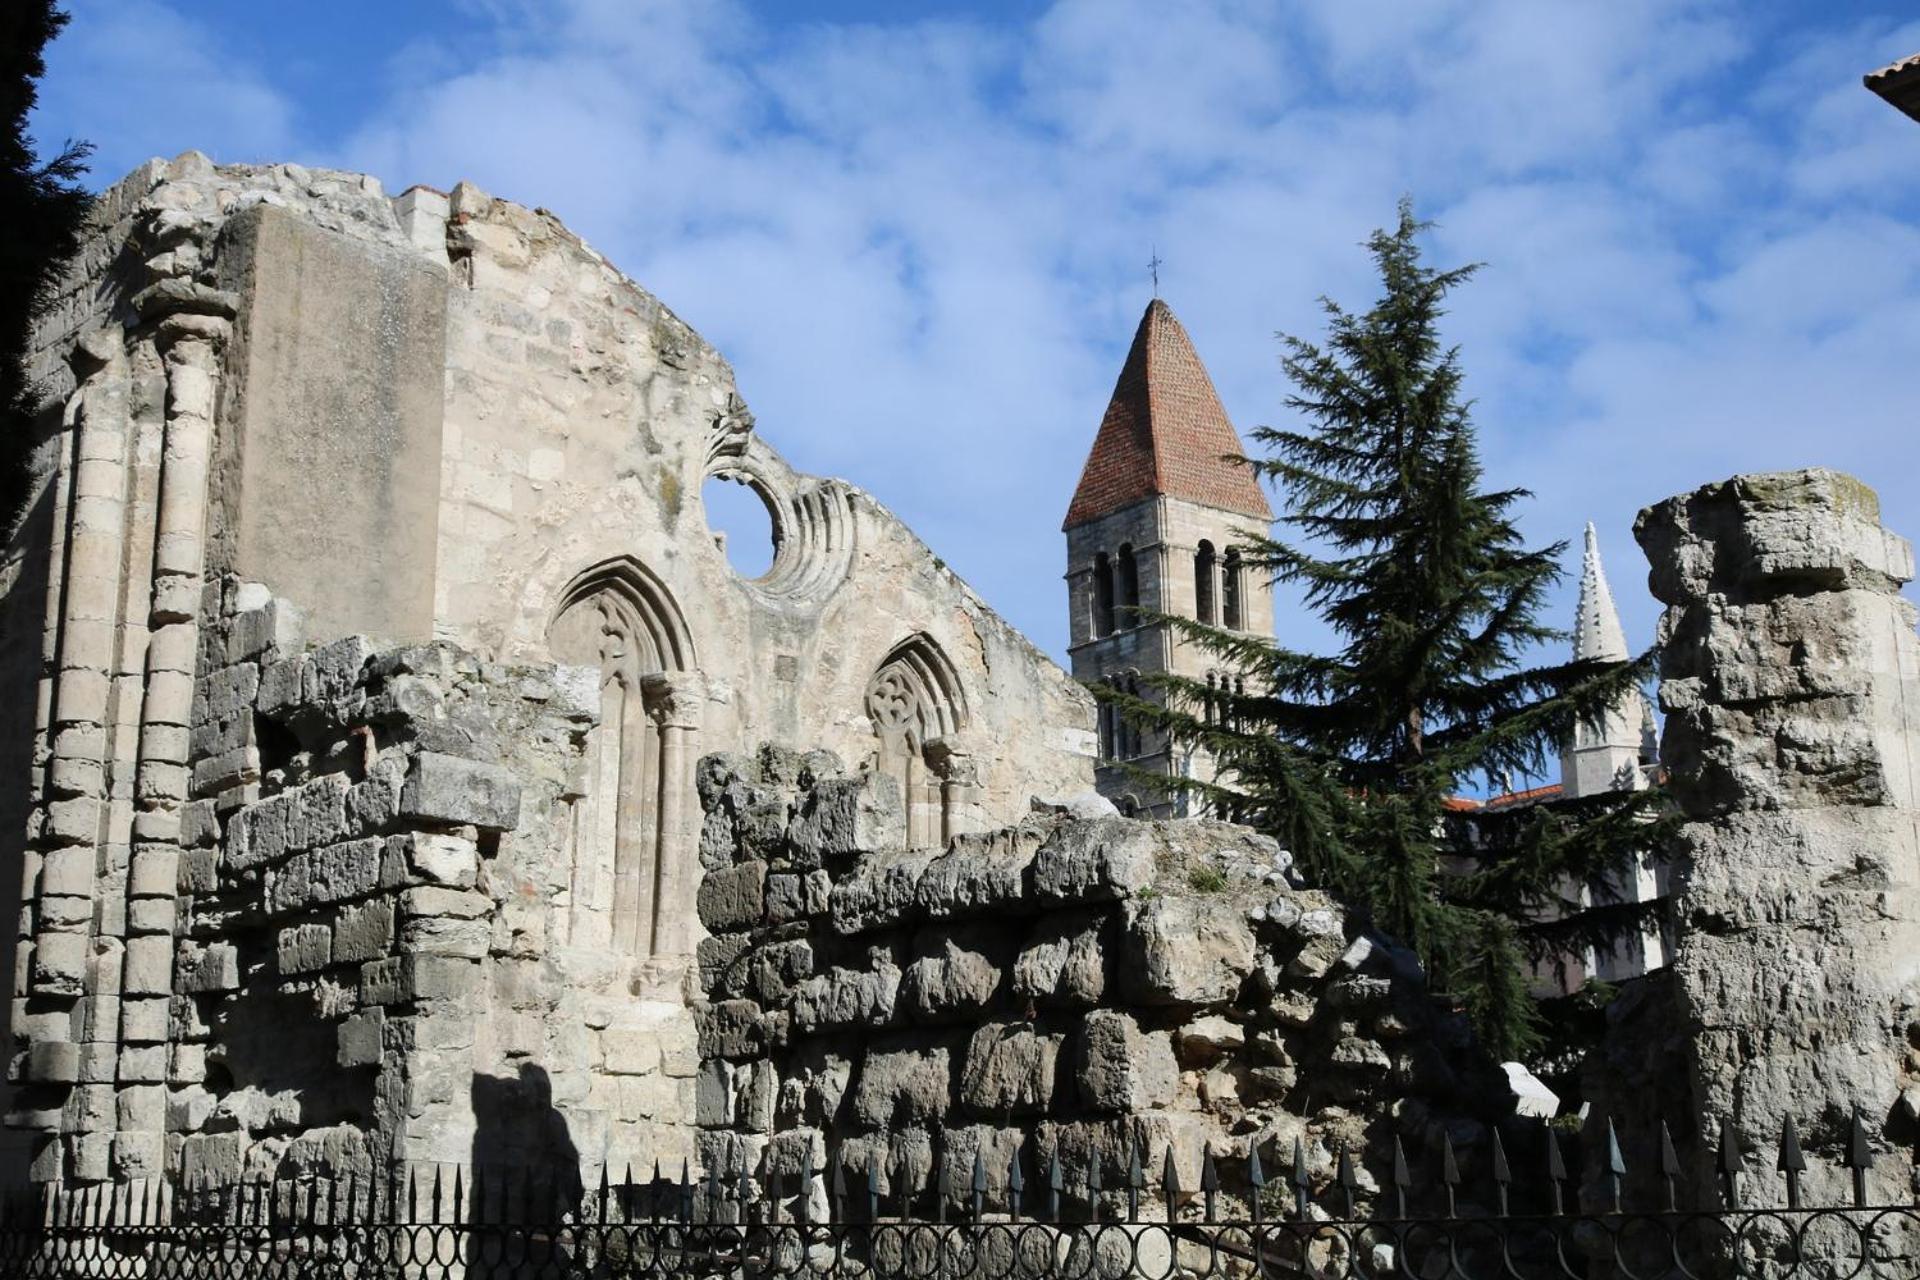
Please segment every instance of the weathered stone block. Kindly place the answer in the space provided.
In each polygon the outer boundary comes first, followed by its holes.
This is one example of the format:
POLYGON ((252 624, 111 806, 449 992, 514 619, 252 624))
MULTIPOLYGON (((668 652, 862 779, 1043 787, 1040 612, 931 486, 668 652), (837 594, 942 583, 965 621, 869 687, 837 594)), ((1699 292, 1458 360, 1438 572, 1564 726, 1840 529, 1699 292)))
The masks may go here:
POLYGON ((381 1062, 386 1015, 385 1010, 377 1006, 355 1013, 341 1022, 337 1031, 337 1064, 344 1068, 377 1064, 381 1062))
POLYGON ((1003 1117, 1016 1114, 1041 1114, 1054 1102, 1056 1067, 1062 1036, 1037 1033, 1029 1024, 989 1023, 974 1031, 968 1046, 961 1075, 960 1098, 963 1105, 981 1117, 1003 1117))
POLYGON ((332 963, 332 928, 325 923, 304 923, 279 930, 276 952, 278 972, 289 975, 316 972, 332 963))
POLYGON ((462 920, 470 920, 491 914, 495 905, 493 899, 484 893, 453 889, 437 886, 420 886, 404 890, 399 894, 401 914, 406 917, 434 916, 462 920))
POLYGON ((394 908, 390 898, 378 898, 363 903, 347 905, 341 908, 333 923, 331 948, 333 962, 342 963, 371 961, 384 956, 391 948, 394 936, 394 908))
POLYGON ((401 793, 400 812, 403 817, 456 825, 470 825, 493 831, 512 830, 518 823, 521 794, 519 779, 508 769, 424 750, 416 755, 401 793))
POLYGON ((439 833, 410 833, 394 839, 404 842, 407 865, 418 878, 428 883, 458 888, 471 888, 476 881, 479 865, 479 852, 474 841, 463 836, 439 833))
POLYGON ((1136 1002, 1147 1004, 1217 1005, 1235 1001, 1245 978, 1255 970, 1258 957, 1255 940, 1241 905, 1231 897, 1209 896, 1162 897, 1130 904, 1123 936, 1125 957, 1118 969, 1125 992, 1136 1002))
POLYGON ((750 957, 747 990, 753 998, 770 1007, 778 1007, 786 1002, 796 984, 812 976, 814 969, 814 955, 812 946, 805 938, 772 943, 755 950, 750 957))
POLYGON ((738 1058, 751 1057, 785 1042, 784 1014, 764 1014, 756 1003, 746 1000, 719 1001, 696 1013, 701 1059, 719 1057, 738 1058))
POLYGON ((944 1046, 891 1048, 871 1048, 860 1065, 851 1103, 853 1116, 863 1128, 885 1130, 937 1121, 946 1114, 953 1092, 950 1054, 944 1046))
POLYGON ((828 910, 832 882, 823 869, 807 872, 775 872, 767 875, 764 899, 764 917, 767 924, 777 925, 821 915, 828 910))
POLYGON ((38 1040, 30 1045, 28 1050, 27 1079, 37 1083, 71 1084, 80 1080, 80 1050, 78 1045, 63 1041, 38 1040))
POLYGON ((190 945, 182 948, 179 960, 176 985, 179 990, 189 993, 201 993, 238 990, 240 983, 238 955, 233 944, 216 942, 197 947, 190 945))
POLYGON ((1103 1008, 1087 1014, 1076 1042, 1076 1081, 1083 1104, 1096 1111, 1132 1113, 1166 1105, 1174 1099, 1178 1081, 1178 1067, 1166 1032, 1143 1032, 1129 1013, 1103 1008))
POLYGON ((709 930, 716 933, 758 926, 763 918, 766 863, 759 861, 747 861, 731 867, 706 872, 696 895, 701 923, 709 930))
POLYGON ((905 810, 897 782, 885 775, 869 775, 860 777, 820 779, 807 794, 803 805, 786 830, 786 855, 799 866, 817 866, 825 859, 901 848, 907 843, 905 810))
POLYGON ((1035 854, 1031 872, 1035 892, 1044 902, 1103 901, 1130 896, 1153 884, 1162 841, 1155 825, 1122 818, 1106 818, 1089 821, 1064 823, 1055 828, 1035 854))
POLYGON ((346 796, 351 781, 343 774, 329 774, 298 787, 291 794, 291 805, 286 814, 288 848, 297 850, 324 846, 346 838, 347 832, 346 796))
POLYGON ((483 919, 466 919, 437 916, 420 916, 405 919, 401 925, 399 946, 402 951, 433 955, 477 959, 484 957, 490 949, 492 931, 490 921, 483 919))
POLYGON ((1074 912, 1055 915, 1042 920, 1013 965, 1012 989, 1015 994, 1044 1002, 1086 1006, 1098 1005, 1106 990, 1106 958, 1102 935, 1102 917, 1091 913, 1074 912))
POLYGON ((974 834, 962 834, 953 838, 947 851, 934 858, 921 876, 917 891, 917 901, 929 917, 937 919, 1024 906, 1028 901, 1027 876, 1047 831, 1036 824, 974 834))
POLYGON ((994 999, 1004 974, 995 954, 993 940, 986 932, 976 929, 965 932, 927 933, 920 941, 921 954, 909 964, 902 977, 900 990, 901 1006, 919 1021, 942 1021, 957 1017, 972 1019, 994 999))
POLYGON ((831 888, 829 906, 833 927, 842 934, 854 934, 897 925, 915 918, 919 912, 917 901, 920 878, 938 851, 923 849, 889 851, 868 856, 831 888))

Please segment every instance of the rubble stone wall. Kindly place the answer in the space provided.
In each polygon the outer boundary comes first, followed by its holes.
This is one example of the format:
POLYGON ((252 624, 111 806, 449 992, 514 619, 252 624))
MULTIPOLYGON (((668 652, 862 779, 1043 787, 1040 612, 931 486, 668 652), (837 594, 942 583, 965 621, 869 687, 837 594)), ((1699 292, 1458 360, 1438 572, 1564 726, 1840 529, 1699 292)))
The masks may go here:
POLYGON ((1461 1018, 1436 1011, 1410 955, 1360 928, 1328 895, 1290 883, 1286 858, 1271 840, 1229 823, 1036 814, 1009 828, 960 835, 942 849, 904 848, 905 818, 889 779, 847 774, 829 753, 765 748, 756 759, 710 756, 700 764, 703 834, 700 1055, 697 1101, 701 1168, 794 1178, 809 1159, 817 1171, 843 1167, 856 1188, 876 1161, 889 1197, 919 1188, 921 1212, 931 1212, 932 1169, 944 1158, 958 1206, 980 1152, 998 1205, 1016 1152, 1034 1187, 1057 1154, 1068 1184, 1083 1185, 1096 1158, 1107 1189, 1120 1188, 1131 1141, 1156 1179, 1170 1150, 1181 1186, 1196 1193, 1206 1150, 1242 1197, 1248 1150, 1258 1143, 1267 1170, 1289 1169, 1295 1140, 1303 1142, 1317 1187, 1331 1179, 1339 1149, 1386 1168, 1396 1134, 1419 1159, 1449 1134, 1467 1159, 1484 1153, 1489 1126, 1512 1112, 1505 1076, 1473 1050, 1461 1018))
MULTIPOLYGON (((1875 1154, 1874 1203, 1905 1203, 1912 1190, 1910 1152, 1920 1132, 1920 655, 1915 606, 1898 592, 1914 575, 1910 544, 1880 526, 1877 496, 1858 480, 1825 469, 1739 477, 1666 500, 1641 512, 1635 531, 1651 562, 1650 587, 1666 607, 1659 628, 1666 784, 1687 818, 1676 845, 1677 946, 1670 975, 1616 1009, 1606 1054, 1593 1073, 1595 1091, 1624 1116, 1672 1123, 1697 1175, 1684 1184, 1707 1189, 1720 1134, 1694 1132, 1694 1116, 1727 1121, 1758 1172, 1770 1171, 1785 1120, 1794 1119, 1808 1157, 1808 1203, 1838 1203, 1852 1193, 1842 1164, 1854 1106, 1861 1107, 1875 1154)), ((1752 1194, 1779 1195, 1777 1180, 1755 1177, 1752 1194)))

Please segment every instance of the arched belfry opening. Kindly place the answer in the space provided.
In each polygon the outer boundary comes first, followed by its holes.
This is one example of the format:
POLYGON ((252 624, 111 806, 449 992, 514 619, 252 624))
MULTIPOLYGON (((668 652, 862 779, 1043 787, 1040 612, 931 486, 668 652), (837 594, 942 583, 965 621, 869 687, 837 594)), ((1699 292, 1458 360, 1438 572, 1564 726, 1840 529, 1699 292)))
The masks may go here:
POLYGON ((564 593, 549 632, 549 647, 556 661, 599 670, 601 719, 587 737, 585 782, 571 808, 571 871, 564 925, 568 945, 605 948, 630 956, 682 955, 691 952, 696 875, 690 804, 703 693, 685 620, 665 585, 640 562, 624 557, 598 565, 577 577, 564 593))
POLYGON ((937 845, 971 825, 970 811, 978 805, 975 763, 961 736, 968 723, 967 700, 959 674, 937 642, 924 633, 915 633, 893 647, 869 679, 865 697, 866 710, 878 741, 876 769, 898 782, 907 817, 909 847, 937 845))

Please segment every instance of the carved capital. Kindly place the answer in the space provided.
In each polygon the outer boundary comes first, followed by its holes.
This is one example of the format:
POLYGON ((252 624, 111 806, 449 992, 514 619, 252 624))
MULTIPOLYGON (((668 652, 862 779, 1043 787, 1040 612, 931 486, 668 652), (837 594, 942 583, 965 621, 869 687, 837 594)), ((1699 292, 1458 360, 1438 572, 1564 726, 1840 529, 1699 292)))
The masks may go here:
POLYGON ((697 729, 701 721, 703 703, 706 698, 706 682, 699 672, 649 673, 641 678, 642 701, 649 715, 663 728, 697 729))

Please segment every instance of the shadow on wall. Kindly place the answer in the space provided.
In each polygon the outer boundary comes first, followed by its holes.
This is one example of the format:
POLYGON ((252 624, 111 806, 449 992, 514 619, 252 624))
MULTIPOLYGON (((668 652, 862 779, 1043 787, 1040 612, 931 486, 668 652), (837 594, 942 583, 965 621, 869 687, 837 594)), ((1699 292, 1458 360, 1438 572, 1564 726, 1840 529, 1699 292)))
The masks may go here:
POLYGON ((471 1154, 472 1166, 485 1188, 474 1204, 474 1220, 483 1221, 520 1213, 523 1205, 531 1204, 544 1221, 578 1209, 583 1193, 578 1151, 570 1136, 564 1116, 553 1106, 551 1080, 543 1067, 522 1062, 515 1077, 475 1075, 470 1091, 476 1125, 471 1154))

